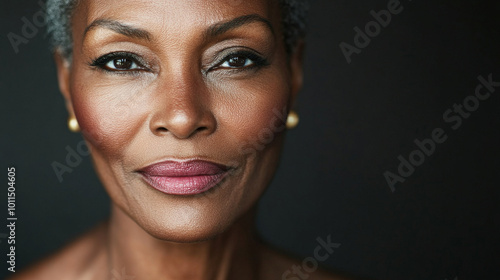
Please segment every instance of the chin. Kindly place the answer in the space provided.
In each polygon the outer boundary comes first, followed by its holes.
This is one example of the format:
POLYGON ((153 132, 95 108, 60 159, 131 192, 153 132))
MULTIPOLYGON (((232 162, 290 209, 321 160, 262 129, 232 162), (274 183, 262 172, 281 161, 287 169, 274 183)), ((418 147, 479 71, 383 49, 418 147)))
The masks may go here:
POLYGON ((197 243, 207 241, 215 238, 224 232, 224 229, 195 229, 188 227, 184 228, 172 229, 154 229, 151 231, 146 230, 146 232, 156 239, 168 242, 181 243, 197 243))
POLYGON ((249 207, 239 207, 230 203, 231 205, 223 204, 217 199, 211 200, 205 197, 197 198, 193 197, 189 198, 185 197, 181 198, 168 199, 156 204, 154 199, 146 203, 140 203, 126 207, 119 207, 129 218, 129 222, 136 224, 136 228, 139 228, 151 236, 157 239, 170 242, 187 243, 201 242, 212 239, 223 233, 236 223, 239 218, 247 212, 249 207))
POLYGON ((202 218, 204 217, 194 218, 187 215, 183 217, 176 216, 175 218, 161 218, 154 219, 154 217, 149 218, 148 221, 143 220, 137 221, 138 225, 151 236, 157 239, 170 242, 185 243, 193 243, 206 241, 214 238, 226 231, 234 224, 234 221, 226 217, 224 218, 202 218))

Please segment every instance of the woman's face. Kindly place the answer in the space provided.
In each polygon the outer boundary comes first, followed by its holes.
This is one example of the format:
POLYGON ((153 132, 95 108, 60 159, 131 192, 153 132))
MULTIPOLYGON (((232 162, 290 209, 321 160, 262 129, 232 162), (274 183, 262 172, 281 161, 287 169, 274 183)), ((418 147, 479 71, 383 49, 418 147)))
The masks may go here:
POLYGON ((280 9, 276 1, 256 0, 252 1, 224 0, 219 1, 189 0, 184 1, 124 0, 105 1, 81 1, 73 17, 73 36, 74 44, 72 65, 58 63, 60 84, 70 109, 75 114, 91 152, 97 172, 112 200, 119 208, 151 235, 164 240, 187 242, 207 239, 225 230, 254 205, 270 181, 276 169, 282 143, 286 116, 301 82, 299 55, 292 55, 288 61, 282 37, 280 9))

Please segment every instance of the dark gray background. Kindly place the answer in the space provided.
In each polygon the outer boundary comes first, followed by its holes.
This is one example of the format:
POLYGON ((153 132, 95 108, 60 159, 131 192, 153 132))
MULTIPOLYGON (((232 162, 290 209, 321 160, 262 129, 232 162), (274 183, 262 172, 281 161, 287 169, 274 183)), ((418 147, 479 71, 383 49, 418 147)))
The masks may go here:
MULTIPOLYGON (((302 258, 313 255, 317 237, 331 236, 332 241, 342 244, 323 265, 327 267, 377 279, 420 279, 433 280, 496 279, 500 274, 499 214, 500 120, 500 88, 454 131, 443 119, 443 112, 473 93, 479 75, 487 76, 491 73, 495 81, 500 81, 498 1, 401 1, 404 10, 392 20, 349 65, 338 47, 342 41, 353 44, 354 26, 364 27, 372 18, 369 12, 386 8, 388 0, 364 1, 321 1, 313 2, 305 67, 306 83, 297 108, 301 117, 300 126, 289 133, 281 167, 272 185, 262 200, 258 225, 264 239, 302 258), (430 137, 432 130, 440 126, 449 137, 404 183, 398 183, 393 194, 382 174, 387 170, 396 172, 399 154, 407 157, 416 147, 412 141, 430 137)), ((88 158, 59 184, 51 166, 52 161, 65 162, 66 146, 75 147, 82 138, 67 131, 65 107, 56 83, 55 68, 42 30, 15 54, 7 38, 8 32, 21 33, 22 17, 30 19, 40 9, 36 1, 1 0, 0 11, 1 170, 5 183, 0 198, 3 225, 6 216, 7 166, 17 167, 17 265, 21 268, 55 250, 108 215, 108 199, 97 180, 88 158)), ((7 243, 2 238, 0 276, 6 276, 7 243)), ((8 232, 2 225, 0 233, 8 232)))

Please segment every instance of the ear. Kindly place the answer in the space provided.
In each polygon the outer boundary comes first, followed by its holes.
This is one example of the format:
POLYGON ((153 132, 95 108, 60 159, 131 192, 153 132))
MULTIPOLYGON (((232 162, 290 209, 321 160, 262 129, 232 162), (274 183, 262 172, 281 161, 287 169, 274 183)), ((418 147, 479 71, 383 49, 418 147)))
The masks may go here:
POLYGON ((291 90, 292 95, 291 106, 293 108, 299 91, 302 89, 303 83, 303 59, 305 44, 303 40, 299 40, 296 47, 290 55, 289 66, 290 64, 291 78, 292 85, 291 90))
POLYGON ((54 54, 54 59, 56 64, 57 70, 57 74, 59 87, 62 94, 64 98, 67 109, 70 116, 74 116, 74 112, 72 104, 71 96, 70 91, 70 68, 71 66, 69 61, 62 55, 60 51, 56 51, 54 54))

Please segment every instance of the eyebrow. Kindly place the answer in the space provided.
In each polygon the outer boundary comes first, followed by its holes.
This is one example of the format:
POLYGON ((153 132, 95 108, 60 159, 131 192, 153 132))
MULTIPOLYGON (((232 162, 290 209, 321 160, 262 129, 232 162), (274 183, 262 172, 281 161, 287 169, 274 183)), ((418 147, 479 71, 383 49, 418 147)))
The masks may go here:
POLYGON ((150 41, 151 35, 148 31, 121 23, 115 20, 109 19, 98 19, 93 22, 85 29, 83 37, 85 37, 88 32, 99 27, 102 27, 113 31, 120 34, 130 37, 140 39, 144 39, 150 41))
MULTIPOLYGON (((245 25, 257 22, 262 22, 275 36, 275 31, 270 21, 260 15, 254 14, 249 15, 244 15, 225 22, 215 24, 207 28, 207 29, 204 33, 204 38, 217 37, 229 31, 245 25)), ((152 36, 149 32, 143 29, 124 24, 112 19, 99 19, 94 21, 86 27, 83 36, 84 37, 92 30, 100 27, 108 29, 128 37, 147 40, 150 41, 152 36)))
POLYGON ((258 22, 264 23, 266 27, 268 27, 271 32, 275 35, 275 32, 273 26, 270 21, 263 17, 259 15, 255 14, 250 14, 252 15, 247 15, 241 16, 225 22, 215 24, 209 27, 205 32, 205 38, 216 37, 221 35, 231 30, 235 29, 244 25, 253 23, 258 22))

